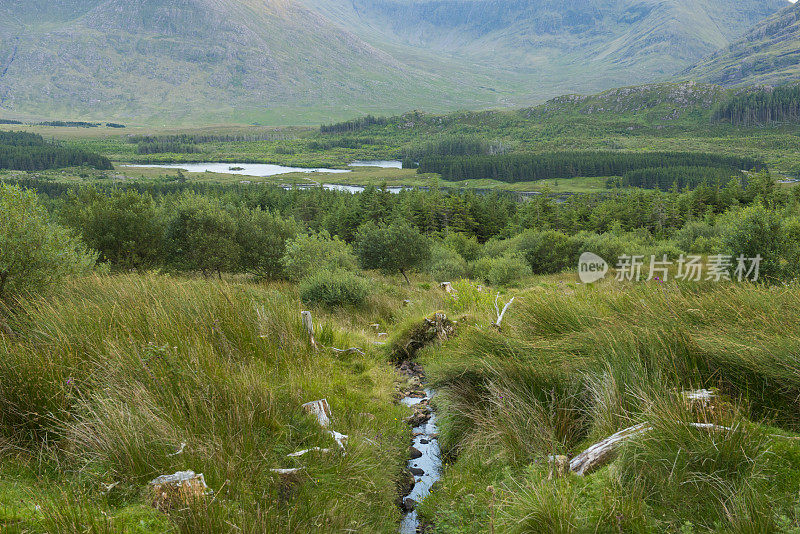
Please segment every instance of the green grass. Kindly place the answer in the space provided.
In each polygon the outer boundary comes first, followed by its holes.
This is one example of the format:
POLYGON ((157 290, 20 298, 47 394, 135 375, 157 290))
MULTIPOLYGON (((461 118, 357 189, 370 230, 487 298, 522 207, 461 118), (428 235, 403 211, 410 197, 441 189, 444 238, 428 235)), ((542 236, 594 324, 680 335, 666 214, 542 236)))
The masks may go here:
POLYGON ((362 531, 385 532, 395 529, 400 516, 394 504, 395 480, 404 461, 408 427, 401 421, 407 410, 394 404, 394 375, 381 352, 373 350, 366 326, 390 306, 376 299, 363 308, 363 331, 343 327, 324 312, 316 313, 319 341, 329 346, 363 346, 368 354, 337 358, 330 350, 313 351, 303 331, 294 287, 202 281, 151 275, 86 278, 68 283, 57 298, 22 302, 12 324, 22 335, 17 339, 0 338, 3 384, 0 394, 0 452, 4 469, 15 464, 25 476, 0 478, 0 500, 4 521, 25 531, 94 532, 106 531, 161 532, 166 524, 172 531, 362 531), (158 519, 149 510, 145 487, 154 476, 186 469, 204 473, 209 486, 217 492, 213 502, 158 519), (314 446, 337 447, 300 405, 325 396, 334 414, 333 428, 350 436, 346 454, 310 454, 300 459, 286 458, 287 453, 314 446), (269 469, 301 466, 307 468, 296 481, 284 482, 269 469), (100 492, 101 484, 117 483, 107 495, 100 492), (139 529, 139 514, 155 526, 139 529), (183 454, 170 455, 186 442, 183 454))
POLYGON ((796 286, 620 284, 610 280, 591 286, 576 284, 565 274, 528 279, 526 289, 509 291, 501 300, 516 296, 499 333, 494 328, 494 293, 466 280, 454 282, 455 292, 447 295, 420 275, 410 285, 369 273, 371 291, 365 303, 351 308, 312 308, 321 350, 311 348, 298 315, 302 307, 294 284, 254 284, 241 277, 218 281, 147 274, 96 276, 71 281, 49 298, 21 301, 10 324, 21 336, 0 338, 0 523, 6 532, 391 532, 397 529, 396 486, 410 433, 402 418, 409 412, 395 403, 395 377, 388 362, 390 349, 373 344, 385 330, 397 341, 435 309, 458 322, 456 338, 425 348, 418 356, 435 388, 445 466, 444 477, 419 509, 439 533, 496 532, 790 532, 800 526, 800 459, 797 358, 800 330, 786 318, 800 312, 796 286), (626 444, 617 460, 586 477, 548 478, 547 454, 573 454, 616 431, 645 420, 653 429, 626 444), (203 472, 215 496, 163 513, 151 508, 145 485, 155 476, 185 469, 203 472), (336 446, 299 405, 324 396, 331 403, 335 429, 350 436, 347 453, 286 458, 295 449, 336 446), (721 395, 711 408, 687 404, 679 392, 698 387, 715 388, 721 395), (268 470, 302 465, 307 469, 296 479, 283 480, 268 470), (364 347, 366 355, 335 356, 328 347, 364 347), (727 427, 717 433, 689 427, 697 420, 727 427), (185 442, 183 454, 171 455, 185 442))
POLYGON ((774 434, 795 436, 800 424, 796 409, 800 386, 796 370, 800 331, 783 318, 800 308, 796 286, 618 284, 606 282, 593 286, 549 285, 520 293, 508 313, 502 335, 482 325, 466 328, 454 341, 426 351, 420 356, 438 393, 442 446, 451 463, 434 495, 422 505, 422 514, 438 525, 438 532, 486 532, 492 515, 490 484, 499 493, 494 509, 499 532, 658 532, 688 529, 705 532, 770 532, 797 528, 800 442, 774 434), (548 480, 547 455, 573 455, 614 432, 645 420, 654 428, 624 447, 620 460, 586 477, 548 480), (722 396, 711 409, 690 407, 679 392, 698 388, 715 388, 722 396), (731 430, 716 433, 690 427, 692 421, 717 423, 731 430), (462 503, 466 495, 474 501, 468 513, 462 503))

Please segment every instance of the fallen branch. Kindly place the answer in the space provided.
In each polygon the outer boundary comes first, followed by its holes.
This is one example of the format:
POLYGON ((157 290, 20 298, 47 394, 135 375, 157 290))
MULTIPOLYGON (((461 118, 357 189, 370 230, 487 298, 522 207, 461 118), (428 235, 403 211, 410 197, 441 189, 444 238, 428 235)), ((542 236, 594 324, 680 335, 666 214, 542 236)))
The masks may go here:
POLYGON ((569 463, 569 469, 578 475, 583 476, 609 462, 612 460, 622 442, 649 430, 652 428, 646 423, 643 423, 624 429, 591 446, 573 458, 569 463))
POLYGON ((359 347, 353 347, 346 349, 339 349, 335 347, 329 347, 333 352, 339 355, 348 355, 353 354, 366 355, 359 347))
POLYGON ((298 473, 301 471, 305 470, 305 467, 301 467, 297 468, 289 468, 285 469, 277 468, 270 469, 271 472, 282 476, 293 475, 298 473))
POLYGON ((497 318, 493 325, 499 332, 501 329, 501 325, 504 315, 516 297, 513 297, 506 303, 501 311, 498 305, 500 294, 498 291, 494 304, 497 315, 497 318))
POLYGON ((175 456, 182 454, 185 450, 187 446, 187 442, 182 442, 179 449, 175 452, 173 453, 167 454, 168 457, 175 456))
POLYGON ((328 432, 334 439, 341 449, 344 450, 348 439, 348 435, 342 434, 333 430, 329 430, 328 432))
POLYGON ((331 452, 331 449, 318 447, 311 447, 313 448, 301 450, 293 453, 288 454, 287 457, 300 457, 310 452, 317 452, 327 453, 331 452))
MULTIPOLYGON (((653 428, 649 423, 645 422, 624 429, 591 446, 573 458, 569 463, 569 470, 577 475, 583 476, 605 465, 614 459, 622 443, 632 438, 647 432, 653 428)), ((727 432, 733 430, 729 427, 708 423, 688 423, 691 427, 712 431, 727 432)))

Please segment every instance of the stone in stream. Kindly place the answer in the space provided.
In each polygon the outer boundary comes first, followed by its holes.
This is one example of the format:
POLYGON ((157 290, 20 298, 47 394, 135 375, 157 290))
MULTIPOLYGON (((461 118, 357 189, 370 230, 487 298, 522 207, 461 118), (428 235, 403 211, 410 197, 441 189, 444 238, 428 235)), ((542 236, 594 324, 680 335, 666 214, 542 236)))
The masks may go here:
POLYGON ((424 474, 424 470, 420 468, 416 467, 410 467, 409 470, 414 476, 423 476, 424 474))
POLYGON ((421 439, 420 440, 420 444, 425 445, 430 443, 430 440, 428 439, 423 438, 421 439))
POLYGON ((397 506, 402 510, 404 507, 403 496, 409 495, 412 491, 416 483, 415 477, 408 469, 404 469, 397 481, 397 492, 398 496, 396 502, 397 506))
POLYGON ((413 427, 417 427, 429 421, 432 414, 421 411, 417 411, 415 410, 414 414, 407 419, 406 420, 409 425, 413 427))
POLYGON ((416 459, 422 457, 422 452, 417 449, 418 448, 412 446, 411 448, 410 446, 410 459, 416 459))
POLYGON ((405 498, 403 501, 403 507, 402 507, 405 512, 411 512, 415 509, 416 505, 417 504, 415 500, 411 498, 405 498))

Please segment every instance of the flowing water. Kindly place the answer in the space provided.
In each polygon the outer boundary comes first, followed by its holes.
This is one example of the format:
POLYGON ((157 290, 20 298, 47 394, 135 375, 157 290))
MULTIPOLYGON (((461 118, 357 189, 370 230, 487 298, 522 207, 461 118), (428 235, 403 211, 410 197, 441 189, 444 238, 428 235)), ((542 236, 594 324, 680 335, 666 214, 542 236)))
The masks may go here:
MULTIPOLYGON (((413 428, 413 446, 423 454, 420 458, 409 460, 408 467, 421 469, 425 472, 420 476, 414 475, 415 484, 410 494, 404 497, 413 499, 417 503, 421 502, 429 493, 432 486, 440 477, 442 464, 438 439, 438 429, 435 412, 431 411, 430 419, 426 422, 413 428)), ((400 527, 400 534, 414 534, 420 523, 416 509, 405 514, 400 527)), ((424 400, 430 400, 434 393, 429 389, 425 389, 426 398, 419 398, 405 397, 401 402, 409 406, 413 406, 424 400)))

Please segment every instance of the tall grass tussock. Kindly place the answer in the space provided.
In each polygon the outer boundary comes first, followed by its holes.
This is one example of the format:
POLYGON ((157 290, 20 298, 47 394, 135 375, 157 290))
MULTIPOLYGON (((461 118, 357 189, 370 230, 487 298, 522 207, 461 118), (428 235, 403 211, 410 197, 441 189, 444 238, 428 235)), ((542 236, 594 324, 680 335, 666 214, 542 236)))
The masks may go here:
POLYGON ((543 284, 518 294, 500 333, 481 325, 465 329, 450 343, 424 351, 421 357, 438 392, 443 449, 451 463, 439 490, 422 506, 422 513, 437 523, 442 532, 487 532, 492 503, 486 485, 502 488, 496 509, 499 532, 788 532, 798 528, 800 444, 796 434, 800 428, 800 365, 800 327, 788 319, 800 312, 800 294, 796 285, 668 284, 654 282, 630 285, 608 282, 595 286, 543 284), (624 442, 615 461, 587 476, 554 477, 547 458, 557 454, 571 457, 615 432, 645 422, 647 430, 624 442), (466 526, 450 519, 462 513, 459 501, 466 492, 475 495, 484 520, 466 526), (714 392, 709 405, 699 405, 684 393, 704 389, 714 392))
MULTIPOLYGON (((109 532, 143 531, 125 510, 130 506, 152 515, 144 495, 148 480, 185 469, 203 473, 214 497, 171 512, 151 532, 292 532, 391 531, 399 521, 394 483, 403 461, 404 410, 393 403, 393 375, 382 354, 336 356, 312 349, 300 318, 299 300, 292 286, 261 286, 144 275, 116 275, 70 280, 56 298, 21 301, 12 327, 25 335, 0 338, 0 430, 4 447, 0 455, 24 467, 22 480, 32 488, 24 500, 36 503, 40 512, 16 522, 23 531, 109 532), (349 436, 346 454, 339 453, 332 438, 300 407, 305 402, 326 397, 331 405, 336 430, 349 436), (63 499, 69 506, 45 506, 40 495, 46 485, 54 498, 70 489, 63 499), (286 454, 317 446, 335 450, 291 459, 286 454), (298 476, 286 479, 270 469, 303 467, 298 476)), ((361 333, 341 330, 322 319, 319 328, 327 344, 368 346, 361 333)))

